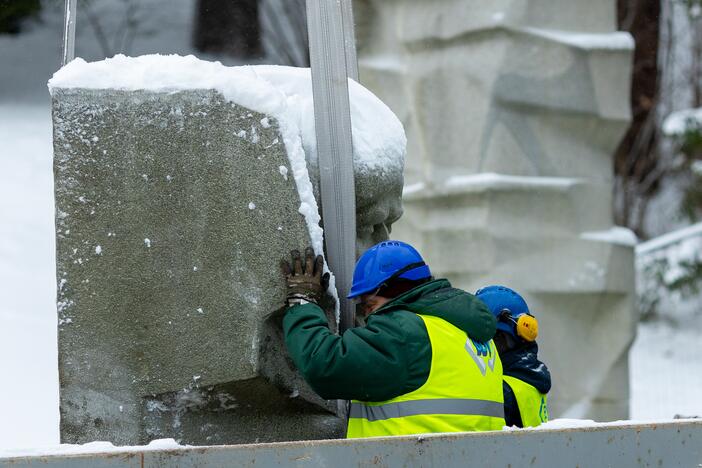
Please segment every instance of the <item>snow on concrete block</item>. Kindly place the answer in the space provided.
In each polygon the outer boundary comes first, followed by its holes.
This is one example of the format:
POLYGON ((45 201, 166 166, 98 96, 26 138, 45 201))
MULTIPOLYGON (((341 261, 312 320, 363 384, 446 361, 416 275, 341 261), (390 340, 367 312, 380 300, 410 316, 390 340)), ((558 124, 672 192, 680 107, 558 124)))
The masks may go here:
MULTIPOLYGON (((279 322, 286 290, 278 262, 293 249, 311 245, 321 254, 323 246, 315 171, 308 171, 308 161, 315 160, 309 71, 274 67, 229 68, 188 57, 154 56, 134 58, 120 57, 90 64, 77 60, 58 72, 50 82, 53 109, 58 281, 62 286, 58 293, 62 442, 78 443, 101 439, 120 444, 142 444, 156 438, 172 437, 184 443, 198 445, 338 437, 343 429, 334 403, 322 401, 305 384, 287 360, 279 322), (290 168, 290 177, 281 177, 281 167, 290 168)), ((399 217, 405 139, 401 124, 377 98, 354 83, 357 191, 359 247, 384 239, 392 222, 399 217)))

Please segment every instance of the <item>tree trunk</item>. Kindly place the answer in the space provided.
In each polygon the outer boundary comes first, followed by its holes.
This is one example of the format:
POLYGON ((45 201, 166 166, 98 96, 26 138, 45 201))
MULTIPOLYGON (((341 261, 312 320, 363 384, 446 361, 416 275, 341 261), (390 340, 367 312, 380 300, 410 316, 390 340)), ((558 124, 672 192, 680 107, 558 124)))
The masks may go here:
POLYGON ((636 211, 631 205, 639 205, 653 195, 658 188, 658 184, 649 184, 646 190, 641 190, 642 182, 654 171, 660 163, 658 149, 659 132, 655 122, 659 88, 658 51, 660 27, 661 0, 618 0, 618 20, 620 28, 631 33, 635 41, 635 47, 631 93, 632 123, 615 154, 614 168, 616 177, 620 180, 615 197, 619 201, 615 206, 615 215, 617 223, 631 228, 639 235, 643 234, 640 216, 631 216, 636 211))
POLYGON ((261 36, 258 13, 258 0, 197 0, 196 21, 194 35, 194 44, 197 49, 202 52, 224 54, 236 57, 247 58, 259 58, 262 54, 261 36))
POLYGON ((39 12, 41 8, 40 0, 0 0, 0 34, 6 33, 11 34, 17 34, 21 32, 23 21, 28 18, 35 17, 39 12))

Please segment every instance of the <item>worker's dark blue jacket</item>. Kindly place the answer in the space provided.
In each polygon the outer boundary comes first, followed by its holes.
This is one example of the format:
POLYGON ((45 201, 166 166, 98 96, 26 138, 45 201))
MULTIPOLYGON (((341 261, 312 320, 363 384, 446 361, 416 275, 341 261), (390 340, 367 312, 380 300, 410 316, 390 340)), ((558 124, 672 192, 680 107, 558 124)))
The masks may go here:
MULTIPOLYGON (((503 374, 513 377, 533 386, 540 392, 544 394, 548 393, 551 388, 551 377, 547 366, 538 359, 538 345, 535 343, 527 343, 525 342, 510 350, 500 353, 503 366, 503 374)), ((503 382, 506 426, 512 426, 523 427, 521 416, 514 393, 507 383, 503 382)))

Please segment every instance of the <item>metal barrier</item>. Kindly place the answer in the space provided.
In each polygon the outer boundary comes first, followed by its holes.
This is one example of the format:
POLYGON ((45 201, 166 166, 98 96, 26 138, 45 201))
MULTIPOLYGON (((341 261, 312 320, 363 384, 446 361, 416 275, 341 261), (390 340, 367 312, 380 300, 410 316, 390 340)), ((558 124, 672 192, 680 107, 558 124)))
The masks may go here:
POLYGON ((642 243, 636 246, 636 251, 637 255, 643 255, 663 249, 688 239, 696 237, 702 237, 702 222, 669 233, 642 243))
POLYGON ((702 420, 688 420, 679 422, 639 425, 602 425, 569 429, 529 430, 366 439, 313 441, 231 446, 194 447, 174 450, 130 451, 89 454, 12 458, 0 459, 0 467, 181 467, 227 467, 234 466, 363 467, 368 466, 391 467, 522 467, 632 467, 653 466, 676 467, 702 467, 702 420))

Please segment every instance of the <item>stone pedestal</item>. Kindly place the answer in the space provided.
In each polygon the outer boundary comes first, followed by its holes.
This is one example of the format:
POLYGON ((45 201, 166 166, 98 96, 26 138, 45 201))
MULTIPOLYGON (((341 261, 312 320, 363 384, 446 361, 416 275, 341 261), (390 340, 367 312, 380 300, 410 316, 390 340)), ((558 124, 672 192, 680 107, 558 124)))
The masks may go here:
POLYGON ((283 305, 284 289, 277 262, 292 247, 302 248, 309 242, 304 218, 296 212, 300 203, 293 178, 282 176, 280 168, 290 166, 274 121, 267 129, 260 124, 264 116, 226 102, 215 92, 158 93, 80 90, 58 90, 54 93, 55 159, 62 441, 74 443, 102 439, 124 444, 142 443, 157 437, 175 437, 192 444, 224 443, 235 433, 237 441, 274 440, 285 413, 297 412, 301 436, 333 437, 341 431, 332 406, 316 398, 285 362, 285 348, 272 322, 283 305), (268 373, 282 384, 279 388, 266 383, 260 375, 268 373), (266 365, 272 361, 285 364, 284 368, 266 365), (270 418, 263 424, 262 412, 270 418))
POLYGON ((436 275, 449 277, 456 286, 472 291, 489 284, 503 283, 523 293, 541 324, 541 355, 551 369, 554 381, 551 403, 552 416, 621 419, 628 415, 628 350, 635 331, 632 233, 612 227, 612 154, 629 121, 630 60, 633 43, 627 34, 616 32, 615 4, 612 0, 547 2, 542 0, 481 2, 469 0, 429 2, 402 0, 356 0, 356 17, 364 19, 358 28, 361 81, 383 99, 401 118, 409 135, 403 220, 396 225, 395 236, 413 243, 424 254, 436 275))
MULTIPOLYGON (((336 416, 336 402, 323 401, 302 381, 287 356, 280 326, 285 290, 278 262, 293 249, 311 245, 305 218, 298 212, 301 202, 277 121, 226 100, 215 90, 164 92, 54 88, 53 93, 61 414, 61 440, 67 444, 102 440, 128 445, 143 444, 155 438, 172 437, 185 444, 206 445, 340 437, 344 422, 336 416)), ((359 233, 359 243, 364 246, 381 233, 366 222, 389 224, 398 217, 401 176, 390 177, 389 189, 373 201, 374 185, 385 179, 369 173, 359 179, 359 233)), ((326 304, 333 324, 333 304, 326 304)))

